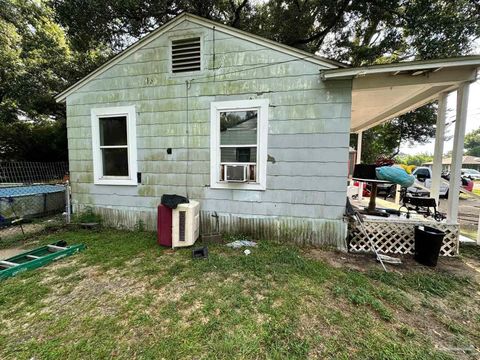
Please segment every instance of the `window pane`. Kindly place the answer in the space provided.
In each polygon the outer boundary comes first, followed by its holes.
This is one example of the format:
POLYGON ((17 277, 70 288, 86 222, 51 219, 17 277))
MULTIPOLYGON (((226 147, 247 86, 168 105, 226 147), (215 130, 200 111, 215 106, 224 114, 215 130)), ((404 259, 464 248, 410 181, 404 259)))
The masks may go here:
POLYGON ((103 176, 128 176, 128 148, 108 148, 106 149, 102 149, 103 169, 103 176))
POLYGON ((429 178, 430 178, 430 174, 428 170, 426 169, 420 169, 416 172, 416 176, 424 177, 429 178))
POLYGON ((256 163, 257 161, 256 147, 230 147, 228 148, 221 148, 221 162, 249 162, 256 163))
POLYGON ((257 144, 257 121, 258 115, 256 110, 251 111, 243 111, 221 112, 220 115, 220 145, 240 145, 257 144))
POLYGON ((119 117, 113 117, 101 118, 99 119, 100 125, 100 145, 102 146, 123 145, 127 145, 127 121, 125 116, 121 116, 119 117))

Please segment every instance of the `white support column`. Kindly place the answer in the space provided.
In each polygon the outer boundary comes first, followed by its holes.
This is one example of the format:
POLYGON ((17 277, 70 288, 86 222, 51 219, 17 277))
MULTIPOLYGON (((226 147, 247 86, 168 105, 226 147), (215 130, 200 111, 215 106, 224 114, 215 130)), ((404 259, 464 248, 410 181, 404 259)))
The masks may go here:
POLYGON ((469 90, 469 83, 463 83, 457 91, 457 101, 456 118, 453 149, 450 175, 447 211, 447 221, 451 223, 456 223, 458 220, 458 210, 461 181, 461 173, 464 145, 464 140, 465 134, 468 102, 469 90))
POLYGON ((396 186, 395 184, 395 197, 394 202, 396 205, 400 205, 400 196, 401 186, 397 184, 396 186))
POLYGON ((479 245, 480 247, 480 215, 479 218, 478 222, 477 237, 477 245, 479 245))
POLYGON ((356 152, 357 150, 356 157, 356 164, 360 164, 361 162, 362 149, 363 133, 364 132, 360 131, 357 134, 357 147, 356 152))
MULTIPOLYGON (((361 162, 362 151, 363 133, 364 132, 360 131, 357 134, 357 149, 356 158, 356 164, 360 164, 361 162)), ((363 198, 363 183, 361 182, 359 182, 358 196, 358 200, 360 200, 360 202, 363 198)))
POLYGON ((447 105, 447 99, 448 93, 444 93, 440 94, 438 101, 438 107, 436 127, 434 156, 432 170, 432 179, 430 192, 430 196, 434 198, 438 205, 441 180, 442 163, 444 143, 445 124, 447 105))

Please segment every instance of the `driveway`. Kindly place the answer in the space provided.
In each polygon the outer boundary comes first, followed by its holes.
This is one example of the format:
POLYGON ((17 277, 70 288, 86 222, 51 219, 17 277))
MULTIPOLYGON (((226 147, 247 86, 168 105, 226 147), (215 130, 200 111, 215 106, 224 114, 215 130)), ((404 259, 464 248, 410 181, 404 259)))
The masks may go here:
MULTIPOLYGON (((476 198, 465 198, 461 197, 459 203, 459 222, 463 225, 478 225, 478 222, 480 214, 480 199, 476 198)), ((440 207, 441 211, 446 212, 447 206, 447 199, 441 199, 440 203, 440 207)), ((480 182, 476 181, 474 188, 476 190, 480 189, 480 182)))

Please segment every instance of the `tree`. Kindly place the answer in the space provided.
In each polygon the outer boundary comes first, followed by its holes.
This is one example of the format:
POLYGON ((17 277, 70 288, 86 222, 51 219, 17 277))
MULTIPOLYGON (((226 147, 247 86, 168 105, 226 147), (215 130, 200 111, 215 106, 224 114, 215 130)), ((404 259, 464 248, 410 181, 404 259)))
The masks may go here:
MULTIPOLYGON (((437 109, 436 105, 431 104, 422 107, 414 111, 409 112, 397 118, 363 132, 362 137, 362 161, 366 163, 373 163, 380 156, 392 158, 399 154, 401 144, 407 141, 411 143, 425 143, 435 135, 436 113, 437 109)), ((350 141, 350 146, 356 147, 357 135, 352 134, 350 141)))
POLYGON ((253 3, 249 0, 137 0, 50 0, 56 12, 59 23, 64 27, 75 48, 86 50, 94 48, 100 44, 106 44, 117 51, 181 13, 185 11, 242 29, 288 45, 314 52, 319 52, 336 60, 343 61, 355 66, 412 59, 427 59, 439 57, 448 57, 470 53, 474 39, 480 37, 480 0, 445 1, 441 0, 370 0, 362 1, 340 0, 274 0, 253 3))
MULTIPOLYGON (((286 0, 284 1, 270 1, 264 5, 258 24, 252 23, 252 29, 262 35, 284 43, 311 51, 318 51, 324 55, 356 66, 400 61, 410 59, 422 60, 443 57, 449 57, 467 54, 472 51, 473 41, 480 36, 480 0, 443 1, 419 0, 350 1, 346 0, 328 0, 306 1, 286 0)), ((436 119, 436 105, 430 104, 363 133, 364 138, 362 152, 363 162, 373 162, 379 156, 393 157, 398 153, 400 144, 404 142, 426 143, 435 133, 434 126, 436 119)), ((351 138, 351 145, 356 144, 356 134, 351 138)))
POLYGON ((417 153, 419 154, 407 155, 397 155, 395 158, 396 163, 407 165, 411 165, 420 166, 425 163, 429 162, 433 160, 433 155, 432 155, 428 153, 417 153))
POLYGON ((469 155, 473 156, 480 157, 480 128, 478 129, 473 131, 469 133, 465 136, 465 144, 464 146, 466 150, 466 154, 469 155))
POLYGON ((40 121, 34 122, 16 121, 9 124, 0 125, 0 159, 22 161, 26 160, 31 161, 64 161, 68 159, 66 126, 64 121, 40 121))
POLYGON ((52 0, 51 3, 57 14, 57 20, 65 28, 74 48, 81 50, 87 50, 106 45, 116 53, 122 50, 128 45, 182 13, 187 12, 224 23, 239 28, 246 28, 246 17, 253 12, 253 8, 249 0, 160 0, 52 0))
MULTIPOLYGON (((73 43, 88 49, 105 43, 117 52, 128 44, 182 12, 186 11, 225 23, 285 44, 324 55, 355 66, 379 63, 387 63, 410 59, 428 59, 438 57, 448 57, 466 54, 471 51, 474 40, 480 36, 480 0, 460 0, 454 1, 432 0, 373 0, 361 1, 339 0, 271 0, 254 4, 247 0, 210 0, 204 1, 142 0, 138 1, 120 0, 53 0, 59 21, 66 29, 73 43)), ((395 156, 401 142, 426 142, 434 133, 436 106, 428 105, 365 133, 365 160, 380 156, 395 156)))
POLYGON ((96 49, 81 53, 72 50, 64 31, 54 18, 54 11, 44 1, 24 0, 0 0, 0 83, 0 159, 37 160, 67 159, 66 150, 65 107, 54 100, 54 95, 101 63, 106 58, 96 49), (36 144, 37 150, 31 147, 36 144), (62 140, 55 137, 61 136, 62 140))
MULTIPOLYGON (((480 0, 370 0, 362 1, 340 0, 272 0, 261 2, 244 0, 0 0, 0 126, 5 127, 23 118, 33 122, 31 126, 44 126, 46 121, 64 121, 65 109, 54 101, 53 96, 78 80, 136 40, 185 11, 211 19, 299 48, 318 53, 355 66, 399 61, 409 59, 424 59, 462 55, 471 52, 473 41, 480 36, 480 0)), ((371 139, 365 148, 367 157, 396 154, 400 141, 424 141, 433 134, 435 106, 430 105, 364 134, 371 139)), ((0 133, 0 149, 13 142, 0 133)))

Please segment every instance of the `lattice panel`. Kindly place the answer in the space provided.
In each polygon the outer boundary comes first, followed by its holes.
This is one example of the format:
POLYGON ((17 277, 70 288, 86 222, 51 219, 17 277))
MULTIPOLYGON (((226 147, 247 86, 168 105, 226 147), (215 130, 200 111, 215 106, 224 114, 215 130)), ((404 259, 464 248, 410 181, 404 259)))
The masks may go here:
MULTIPOLYGON (((391 222, 383 220, 375 220, 365 219, 364 224, 366 231, 380 253, 389 254, 387 253, 400 254, 414 254, 414 230, 415 226, 420 225, 430 226, 446 233, 440 253, 441 256, 458 256, 459 244, 458 240, 459 236, 459 226, 454 224, 448 224, 435 222, 415 221, 411 221, 391 222)), ((358 223, 351 221, 349 223, 349 235, 350 239, 349 248, 349 252, 371 252, 370 243, 363 233, 358 223)))

